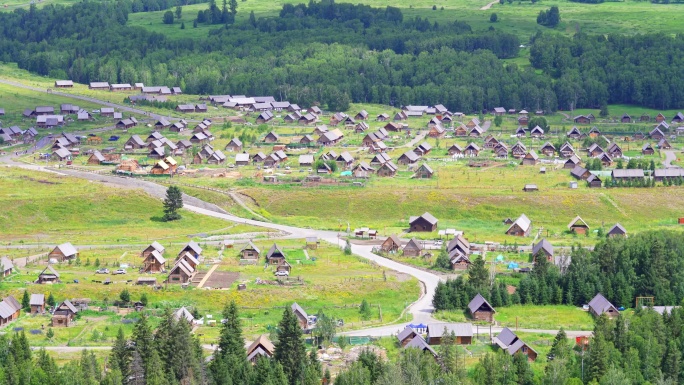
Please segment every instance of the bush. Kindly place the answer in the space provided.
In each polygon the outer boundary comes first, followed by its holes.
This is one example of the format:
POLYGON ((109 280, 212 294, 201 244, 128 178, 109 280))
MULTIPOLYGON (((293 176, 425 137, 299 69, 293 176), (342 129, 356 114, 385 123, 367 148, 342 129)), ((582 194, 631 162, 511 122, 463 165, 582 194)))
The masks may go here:
MULTIPOLYGON (((498 17, 496 13, 492 13, 490 17, 490 22, 494 23, 498 21, 498 17)), ((499 117, 501 116, 496 116, 499 117)), ((498 125, 497 126, 498 128, 498 125)))
POLYGON ((170 11, 165 12, 163 16, 163 23, 166 24, 173 24, 174 22, 174 17, 173 12, 169 10, 170 11))

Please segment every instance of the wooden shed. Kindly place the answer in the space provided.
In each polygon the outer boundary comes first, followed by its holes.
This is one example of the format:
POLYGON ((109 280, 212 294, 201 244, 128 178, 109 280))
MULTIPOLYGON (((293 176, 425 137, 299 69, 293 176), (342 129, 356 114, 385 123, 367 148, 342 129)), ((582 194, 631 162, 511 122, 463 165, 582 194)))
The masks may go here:
POLYGON ((57 246, 48 254, 48 259, 55 259, 61 262, 71 259, 75 259, 78 255, 78 251, 76 249, 71 243, 67 242, 57 246))
POLYGON ((422 248, 419 243, 415 238, 413 238, 404 246, 403 251, 403 255, 405 256, 412 257, 416 257, 420 256, 422 248))
POLYGON ((493 322, 493 318, 495 310, 483 296, 479 292, 470 302, 468 305, 468 312, 471 318, 475 320, 480 320, 484 321, 493 322))
POLYGON ((436 230, 437 226, 438 220, 428 212, 426 212, 420 216, 416 217, 409 217, 410 232, 431 232, 436 230))

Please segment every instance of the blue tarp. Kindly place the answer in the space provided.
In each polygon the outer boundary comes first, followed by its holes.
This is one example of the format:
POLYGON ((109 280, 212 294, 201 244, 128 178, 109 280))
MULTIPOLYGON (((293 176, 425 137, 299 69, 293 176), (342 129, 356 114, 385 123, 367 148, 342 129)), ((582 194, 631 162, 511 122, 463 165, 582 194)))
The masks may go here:
POLYGON ((496 260, 500 262, 503 261, 504 261, 504 256, 501 254, 497 256, 496 260))
POLYGON ((350 171, 344 171, 340 173, 340 176, 351 176, 352 174, 352 172, 350 171))
POLYGON ((519 265, 518 264, 514 262, 510 262, 508 265, 508 269, 515 269, 519 267, 519 265))

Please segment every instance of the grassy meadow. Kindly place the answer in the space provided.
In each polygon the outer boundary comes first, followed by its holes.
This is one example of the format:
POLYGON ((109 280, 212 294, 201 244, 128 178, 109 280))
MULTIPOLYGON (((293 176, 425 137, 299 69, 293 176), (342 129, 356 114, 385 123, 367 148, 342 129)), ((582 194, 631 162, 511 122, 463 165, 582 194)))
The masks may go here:
POLYGON ((0 215, 0 226, 4 229, 0 237, 1 242, 22 243, 54 243, 71 242, 75 244, 113 244, 146 243, 155 240, 184 240, 196 233, 209 233, 213 235, 227 234, 263 230, 244 225, 235 226, 231 223, 185 211, 180 221, 162 222, 162 202, 136 190, 111 189, 104 185, 75 178, 63 177, 48 173, 2 168, 0 172, 0 201, 4 209, 0 215))
MULTIPOLYGON (((492 2, 488 0, 435 0, 401 1, 390 4, 381 0, 363 0, 355 2, 381 8, 390 5, 401 9, 405 20, 417 17, 426 18, 431 22, 446 23, 456 20, 465 21, 476 30, 484 30, 491 27, 518 35, 523 43, 539 30, 552 31, 535 23, 539 12, 555 5, 559 7, 561 15, 561 23, 553 31, 565 34, 573 34, 579 31, 598 34, 618 33, 625 34, 662 32, 674 34, 684 32, 684 27, 673 18, 668 16, 681 11, 682 4, 654 4, 643 1, 606 2, 601 4, 591 4, 579 3, 566 0, 547 0, 534 3, 527 1, 513 1, 502 5, 495 1, 489 9, 482 9, 492 2), (491 13, 496 13, 499 20, 495 23, 490 22, 491 13)), ((221 27, 201 24, 195 29, 192 25, 198 11, 206 9, 208 4, 196 4, 183 7, 182 19, 171 25, 162 24, 162 16, 165 11, 130 14, 128 25, 137 26, 175 38, 188 38, 206 36, 210 30, 221 27), (181 21, 185 23, 185 29, 180 29, 181 21)), ((238 3, 237 22, 242 22, 248 19, 250 12, 254 12, 256 17, 276 17, 285 3, 298 4, 303 2, 298 0, 251 0, 238 3)))
MULTIPOLYGON (((143 247, 130 247, 81 250, 78 261, 55 265, 62 283, 50 285, 29 285, 45 267, 44 261, 33 262, 0 283, 0 292, 4 295, 11 294, 20 300, 24 290, 35 293, 53 294, 58 302, 70 298, 91 298, 91 309, 83 314, 73 327, 56 329, 53 341, 47 341, 45 335, 49 322, 49 316, 24 315, 17 321, 5 327, 4 332, 22 326, 27 332, 40 329, 44 332, 28 335, 33 345, 109 345, 121 325, 127 334, 133 329, 131 320, 139 315, 125 311, 117 313, 112 305, 124 288, 130 291, 132 301, 138 301, 144 292, 149 301, 147 309, 155 324, 164 307, 176 309, 183 305, 197 310, 200 315, 219 321, 222 308, 227 301, 235 300, 240 307, 247 338, 267 331, 279 321, 283 308, 296 301, 309 313, 314 314, 321 309, 339 319, 343 319, 347 329, 392 322, 399 317, 406 305, 414 301, 419 295, 419 288, 415 279, 394 274, 357 257, 344 255, 338 247, 323 243, 315 250, 303 251, 305 240, 277 240, 292 266, 291 279, 296 282, 301 278, 303 284, 285 285, 259 285, 254 282, 258 279, 274 281, 272 267, 265 268, 261 262, 257 265, 240 265, 238 255, 241 245, 223 250, 200 242, 205 260, 199 267, 199 271, 207 271, 215 263, 219 264, 216 271, 236 272, 240 277, 226 290, 199 289, 192 287, 183 290, 179 285, 163 285, 160 290, 133 284, 138 277, 151 275, 138 273, 137 268, 142 263, 139 254, 143 247), (107 276, 95 274, 96 264, 112 270, 125 263, 130 267, 125 276, 107 276), (374 308, 370 319, 361 321, 357 306, 365 298, 374 308), (236 291, 239 282, 248 285, 246 290, 236 291), (94 282, 112 279, 110 286, 94 282), (98 310, 105 305, 110 305, 108 310, 98 310), (99 333, 105 337, 92 338, 99 333)), ((217 340, 219 328, 206 325, 197 330, 203 342, 209 344, 217 340)), ((170 264, 183 245, 162 243, 167 247, 165 255, 170 264)), ((255 244, 264 252, 272 245, 273 241, 254 239, 255 244)), ((160 283, 166 278, 164 273, 155 276, 160 283)))

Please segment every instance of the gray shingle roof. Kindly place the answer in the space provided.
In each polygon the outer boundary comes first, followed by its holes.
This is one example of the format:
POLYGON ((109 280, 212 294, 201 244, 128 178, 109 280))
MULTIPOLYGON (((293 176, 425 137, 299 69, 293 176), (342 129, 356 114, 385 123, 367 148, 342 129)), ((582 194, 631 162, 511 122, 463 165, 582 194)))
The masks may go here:
POLYGON ((548 255, 553 256, 554 254, 554 250, 553 245, 544 238, 533 246, 532 253, 533 256, 540 252, 542 250, 547 251, 548 255))
POLYGON ((418 217, 411 217, 410 219, 410 223, 412 223, 416 220, 420 218, 422 218, 428 222, 429 223, 434 225, 438 223, 438 220, 428 212, 425 212, 424 214, 418 217))
POLYGON ((521 214, 521 216, 512 224, 511 225, 508 230, 509 230, 514 226, 517 224, 523 231, 527 231, 530 227, 531 226, 531 222, 528 217, 527 218, 525 214, 521 214))
POLYGON ((414 348, 419 349, 422 351, 428 350, 433 356, 437 356, 437 354, 433 348, 419 335, 418 335, 412 339, 405 347, 406 348, 414 348))
POLYGON ((31 294, 30 299, 30 305, 32 306, 36 305, 37 306, 41 306, 45 304, 45 298, 44 294, 31 294))
POLYGON ((253 250, 260 254, 261 253, 259 248, 251 241, 249 241, 241 250, 241 251, 248 250, 253 250))
POLYGON ((417 335, 417 334, 411 327, 407 326, 402 331, 398 333, 397 337, 400 342, 407 338, 408 337, 412 334, 417 335))
POLYGON ((495 312, 495 310, 488 302, 479 292, 470 302, 468 305, 468 308, 472 314, 473 313, 476 312, 481 306, 485 305, 491 309, 491 311, 495 312))
POLYGON ((307 314, 301 306, 295 302, 291 305, 292 312, 293 311, 295 314, 298 313, 304 317, 304 318, 308 318, 308 316, 307 314))
POLYGON ((60 250, 64 256, 70 256, 75 255, 78 253, 76 249, 71 243, 67 242, 57 246, 56 248, 60 250))
POLYGON ((432 337, 443 337, 446 328, 446 333, 449 334, 453 332, 457 337, 473 337, 472 323, 435 323, 433 324, 427 324, 427 330, 428 340, 432 337))
POLYGON ((588 304, 589 308, 597 314, 600 315, 611 308, 614 308, 617 312, 617 308, 611 303, 599 292, 588 304))

